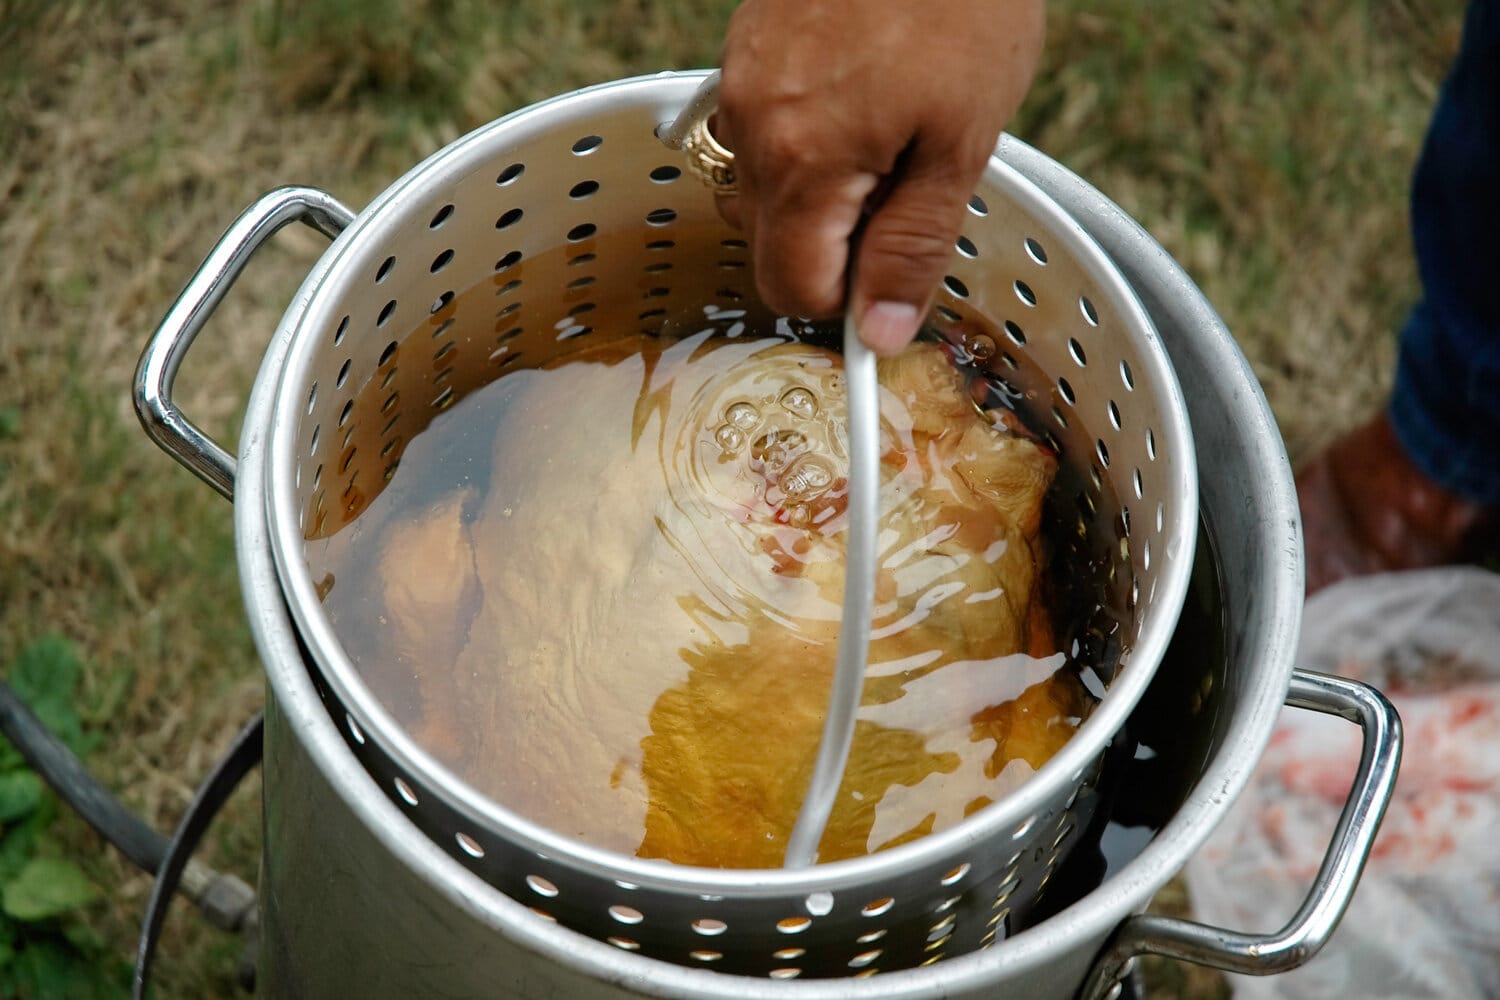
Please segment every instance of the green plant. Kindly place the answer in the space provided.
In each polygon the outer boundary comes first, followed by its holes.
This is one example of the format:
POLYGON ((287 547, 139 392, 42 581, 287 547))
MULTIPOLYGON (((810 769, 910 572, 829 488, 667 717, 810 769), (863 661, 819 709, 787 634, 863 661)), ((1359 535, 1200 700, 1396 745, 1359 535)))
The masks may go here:
MULTIPOLYGON (((90 908, 100 899, 100 891, 74 860, 55 855, 53 828, 58 818, 58 803, 13 745, 0 739, 0 996, 32 1000, 78 1000, 124 996, 130 969, 91 928, 90 908)), ((95 741, 85 731, 74 701, 83 665, 71 643, 58 635, 44 635, 24 647, 10 668, 8 680, 14 691, 74 754, 85 755, 95 741)))

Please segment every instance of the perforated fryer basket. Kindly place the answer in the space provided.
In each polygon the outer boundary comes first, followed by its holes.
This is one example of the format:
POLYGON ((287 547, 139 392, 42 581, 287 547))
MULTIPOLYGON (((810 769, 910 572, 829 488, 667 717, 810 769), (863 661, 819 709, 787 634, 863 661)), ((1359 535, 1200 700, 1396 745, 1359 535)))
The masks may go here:
POLYGON ((726 871, 675 866, 598 849, 543 828, 472 790, 407 735, 361 680, 320 606, 323 540, 362 508, 391 474, 406 442, 440 412, 498 373, 553 353, 556 341, 637 326, 654 333, 674 318, 738 308, 759 316, 748 249, 716 214, 711 195, 653 133, 679 113, 700 75, 667 74, 595 87, 536 105, 483 128, 428 158, 367 208, 339 238, 323 280, 311 291, 279 385, 271 431, 265 501, 282 588, 315 668, 314 682, 354 754, 387 794, 434 842, 500 891, 575 931, 663 961, 768 977, 863 975, 925 964, 987 946, 1021 922, 1095 811, 1094 783, 1104 752, 1147 685, 1171 634, 1184 596, 1197 521, 1194 457, 1182 398, 1150 322, 1126 283, 1078 225, 1017 173, 993 160, 972 201, 933 320, 942 333, 983 355, 995 373, 1027 388, 1053 442, 1081 471, 1073 496, 1082 555, 1110 561, 1125 612, 1109 639, 1119 658, 1104 666, 1109 692, 1072 740, 1018 791, 946 831, 864 858, 799 870, 726 871))

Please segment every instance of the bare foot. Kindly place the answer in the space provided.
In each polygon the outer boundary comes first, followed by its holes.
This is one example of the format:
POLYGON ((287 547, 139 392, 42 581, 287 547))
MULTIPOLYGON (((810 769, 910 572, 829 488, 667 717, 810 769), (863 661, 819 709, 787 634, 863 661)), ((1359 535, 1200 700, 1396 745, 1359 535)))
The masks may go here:
POLYGON ((1296 476, 1307 558, 1306 593, 1312 593, 1343 578, 1371 573, 1436 566, 1467 561, 1469 537, 1486 522, 1494 519, 1494 512, 1450 493, 1427 478, 1405 452, 1384 412, 1342 437, 1312 459, 1296 476))

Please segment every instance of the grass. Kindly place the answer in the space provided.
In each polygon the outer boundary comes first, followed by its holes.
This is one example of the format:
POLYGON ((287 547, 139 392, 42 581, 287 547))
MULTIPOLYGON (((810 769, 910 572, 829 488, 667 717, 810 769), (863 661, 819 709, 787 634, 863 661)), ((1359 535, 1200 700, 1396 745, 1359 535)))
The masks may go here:
MULTIPOLYGON (((438 0, 82 3, 77 0, 0 0, 0 354, 0 669, 48 633, 62 635, 82 657, 77 700, 94 747, 89 766, 150 822, 169 830, 217 753, 263 698, 261 677, 239 605, 228 507, 144 440, 129 406, 131 371, 147 334, 220 230, 255 195, 282 182, 314 183, 359 206, 422 156, 501 112, 590 82, 715 60, 729 0, 438 0)), ((1405 217, 1405 190, 1430 105, 1458 39, 1462 2, 1291 2, 1055 0, 1045 67, 1014 131, 1081 173, 1135 215, 1188 268, 1235 332, 1264 385, 1294 458, 1361 418, 1388 391, 1396 328, 1417 293, 1405 217)), ((295 285, 320 249, 318 237, 289 229, 230 295, 180 377, 182 405, 221 441, 234 441, 238 415, 264 345, 295 285)), ((81 911, 107 954, 128 956, 149 885, 65 811, 47 827, 53 853, 77 860, 101 893, 81 911)), ((238 947, 182 911, 168 926, 159 997, 226 995, 238 947)), ((254 881, 259 838, 257 791, 243 790, 211 835, 207 859, 254 881)), ((1153 964, 1156 996, 1222 996, 1219 980, 1153 964)))

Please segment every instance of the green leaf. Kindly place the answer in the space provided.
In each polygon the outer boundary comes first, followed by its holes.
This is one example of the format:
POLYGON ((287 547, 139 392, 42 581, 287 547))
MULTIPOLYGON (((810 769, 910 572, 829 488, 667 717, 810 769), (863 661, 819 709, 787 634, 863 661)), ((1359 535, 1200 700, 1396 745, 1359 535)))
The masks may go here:
POLYGON ((59 858, 32 858, 0 892, 0 903, 5 913, 20 921, 31 922, 47 919, 87 905, 97 896, 97 890, 75 863, 59 858))
POLYGON ((82 664, 71 642, 57 634, 48 634, 34 640, 22 649, 11 669, 8 680, 15 692, 45 726, 76 754, 84 754, 88 748, 78 713, 72 702, 75 687, 82 669, 82 664))
POLYGON ((40 804, 42 793, 42 783, 33 772, 26 770, 19 770, 8 773, 0 774, 0 824, 10 824, 34 812, 40 804))
POLYGON ((19 409, 12 407, 0 408, 0 440, 4 440, 18 436, 21 423, 21 417, 19 409))

